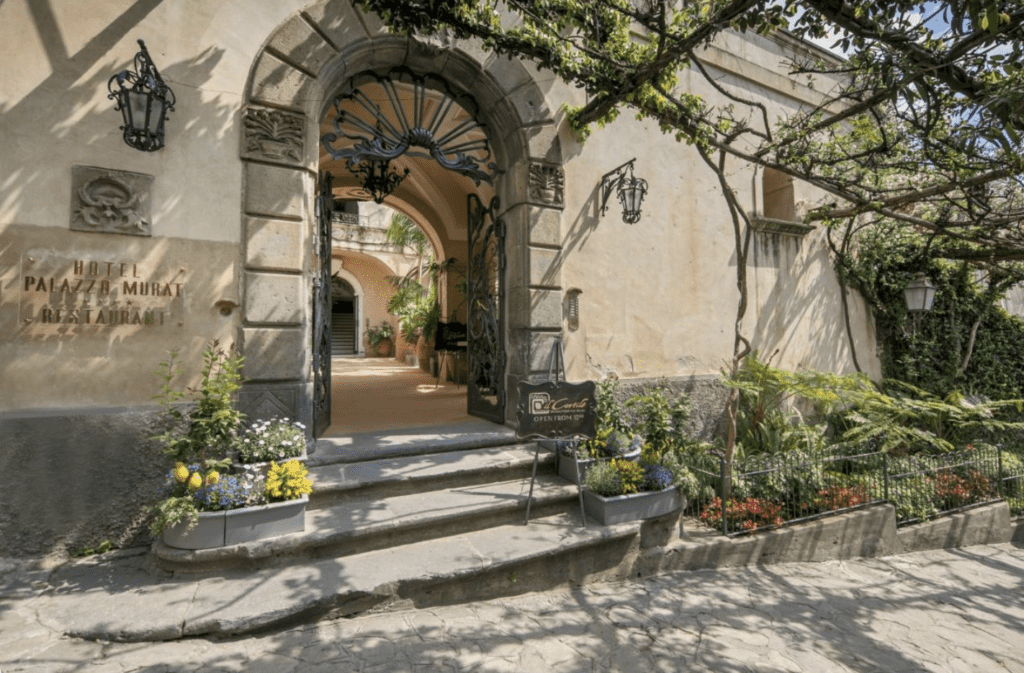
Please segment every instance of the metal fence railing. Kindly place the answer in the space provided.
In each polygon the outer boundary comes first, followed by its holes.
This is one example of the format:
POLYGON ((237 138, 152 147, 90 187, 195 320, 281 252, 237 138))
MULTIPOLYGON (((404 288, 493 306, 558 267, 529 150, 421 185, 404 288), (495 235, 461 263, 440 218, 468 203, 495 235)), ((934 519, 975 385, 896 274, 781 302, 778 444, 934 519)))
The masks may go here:
POLYGON ((1024 451, 980 445, 955 452, 930 455, 894 456, 881 452, 854 453, 850 455, 791 453, 749 458, 734 462, 731 478, 727 478, 726 463, 722 456, 706 455, 689 465, 699 484, 700 495, 690 505, 692 514, 727 535, 736 535, 780 526, 847 511, 880 502, 891 502, 896 509, 897 525, 907 525, 1000 499, 1007 500, 1013 515, 1024 514, 1024 451))

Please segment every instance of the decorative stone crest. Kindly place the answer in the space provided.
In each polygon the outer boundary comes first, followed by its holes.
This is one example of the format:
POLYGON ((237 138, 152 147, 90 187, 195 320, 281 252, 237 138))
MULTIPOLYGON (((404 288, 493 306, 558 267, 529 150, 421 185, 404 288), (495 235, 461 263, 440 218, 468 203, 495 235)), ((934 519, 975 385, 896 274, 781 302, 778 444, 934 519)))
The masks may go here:
POLYGON ((530 200, 542 205, 559 208, 564 206, 564 171, 562 167, 538 163, 531 163, 529 167, 529 176, 528 185, 530 200))
POLYGON ((150 212, 150 193, 154 176, 87 166, 73 166, 70 226, 71 230, 101 233, 111 233, 140 236, 152 236, 152 227, 150 212))
POLYGON ((247 107, 244 112, 243 119, 244 123, 243 158, 301 163, 304 147, 304 117, 300 114, 267 108, 247 107))

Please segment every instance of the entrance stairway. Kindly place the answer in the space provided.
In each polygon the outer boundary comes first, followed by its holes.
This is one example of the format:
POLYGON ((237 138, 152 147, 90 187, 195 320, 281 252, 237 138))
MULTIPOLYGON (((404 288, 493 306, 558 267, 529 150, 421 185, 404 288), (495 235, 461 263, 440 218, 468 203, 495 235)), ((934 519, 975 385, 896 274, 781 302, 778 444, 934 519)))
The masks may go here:
POLYGON ((331 347, 333 356, 352 355, 357 353, 355 335, 355 318, 353 313, 346 313, 332 312, 331 317, 331 347))
POLYGON ((314 486, 302 533, 215 549, 192 551, 172 549, 157 541, 151 555, 161 569, 184 579, 201 576, 242 577, 253 586, 244 620, 233 619, 230 609, 208 617, 191 635, 248 633, 274 626, 380 610, 473 601, 599 579, 620 578, 631 574, 640 548, 640 523, 581 527, 576 487, 556 475, 554 455, 542 449, 528 526, 523 523, 536 444, 517 442, 506 428, 498 432, 447 441, 443 438, 401 448, 402 456, 379 457, 378 448, 364 449, 321 439, 308 462, 314 486))

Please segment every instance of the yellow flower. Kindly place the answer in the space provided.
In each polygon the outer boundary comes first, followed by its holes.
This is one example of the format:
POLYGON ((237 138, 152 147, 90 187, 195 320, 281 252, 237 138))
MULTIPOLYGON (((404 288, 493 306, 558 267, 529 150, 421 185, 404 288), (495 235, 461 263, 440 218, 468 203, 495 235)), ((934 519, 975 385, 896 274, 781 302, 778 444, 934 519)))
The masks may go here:
POLYGON ((188 480, 188 488, 193 491, 197 490, 202 487, 203 483, 203 479, 198 471, 191 474, 188 480))
POLYGON ((291 461, 280 465, 272 461, 265 484, 265 492, 272 501, 297 499, 304 494, 312 493, 312 483, 307 477, 307 470, 305 465, 298 461, 291 461))
POLYGON ((215 470, 211 470, 206 476, 205 483, 206 486, 211 486, 218 483, 219 479, 219 474, 215 470))
POLYGON ((187 481, 189 477, 189 472, 186 466, 181 462, 177 462, 173 472, 175 481, 179 483, 183 483, 187 481))

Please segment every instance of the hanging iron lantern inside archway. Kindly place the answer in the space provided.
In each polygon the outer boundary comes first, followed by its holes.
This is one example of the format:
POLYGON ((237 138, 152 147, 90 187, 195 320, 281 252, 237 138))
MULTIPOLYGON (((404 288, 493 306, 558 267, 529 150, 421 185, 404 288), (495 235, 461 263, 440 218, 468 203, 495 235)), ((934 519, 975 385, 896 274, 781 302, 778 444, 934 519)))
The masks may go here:
POLYGON ((353 173, 361 178, 363 187, 371 196, 374 202, 378 204, 383 203, 384 199, 394 191, 410 172, 407 167, 401 175, 392 167, 390 160, 364 159, 350 169, 353 173))
POLYGON ((134 71, 124 70, 114 75, 108 82, 109 98, 116 101, 115 110, 122 112, 124 124, 121 128, 125 142, 130 146, 140 150, 150 152, 161 148, 165 145, 164 126, 168 112, 173 110, 176 100, 173 91, 164 83, 148 53, 144 41, 139 39, 140 51, 134 58, 134 71))

